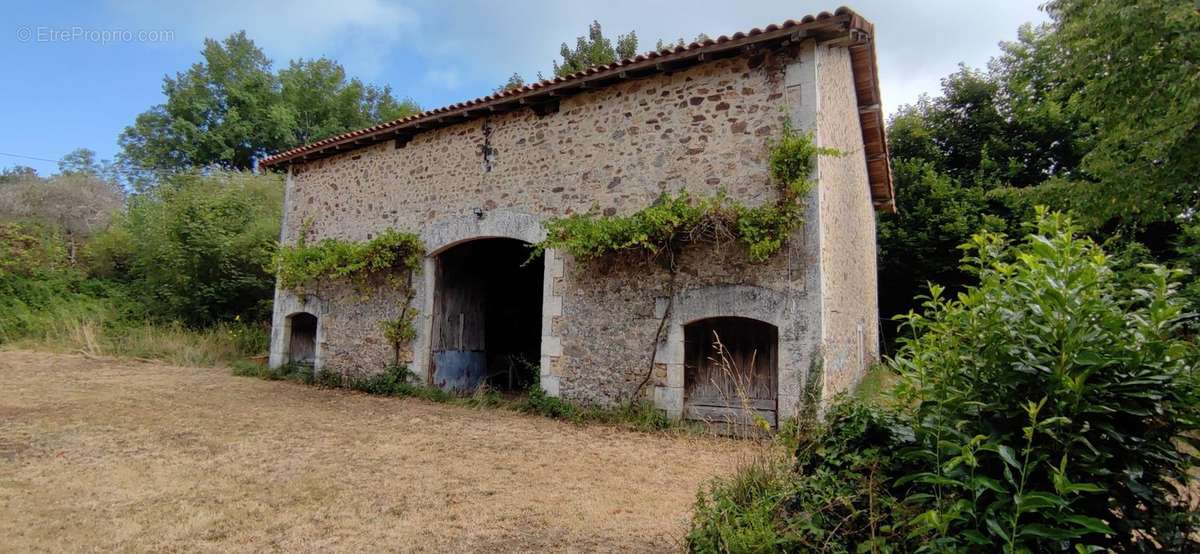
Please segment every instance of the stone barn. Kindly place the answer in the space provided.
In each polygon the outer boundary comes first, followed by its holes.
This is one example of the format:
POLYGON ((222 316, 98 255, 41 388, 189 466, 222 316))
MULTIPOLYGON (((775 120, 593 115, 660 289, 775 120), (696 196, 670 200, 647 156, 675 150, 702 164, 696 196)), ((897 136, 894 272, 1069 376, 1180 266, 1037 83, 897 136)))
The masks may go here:
POLYGON ((418 234, 426 253, 406 293, 381 289, 370 294, 334 284, 300 294, 280 287, 275 296, 270 364, 304 362, 345 374, 381 372, 397 354, 381 334, 379 321, 395 317, 407 305, 416 310, 415 337, 398 355, 427 384, 463 390, 485 383, 500 389, 522 389, 536 382, 550 395, 583 404, 611 405, 629 400, 638 391, 672 417, 746 419, 756 412, 773 424, 856 384, 878 355, 875 212, 894 210, 871 23, 847 8, 644 55, 321 140, 264 159, 262 166, 287 170, 282 243, 329 238, 363 242, 391 229, 418 234), (787 123, 838 154, 819 157, 803 210, 804 223, 793 231, 783 248, 764 262, 750 263, 745 247, 735 243, 701 245, 681 253, 673 286, 664 268, 616 259, 584 261, 552 248, 532 258, 530 246, 546 238, 546 221, 572 214, 627 215, 649 207, 665 194, 684 192, 697 199, 722 193, 748 207, 775 201, 780 193, 769 179, 768 151, 787 123))

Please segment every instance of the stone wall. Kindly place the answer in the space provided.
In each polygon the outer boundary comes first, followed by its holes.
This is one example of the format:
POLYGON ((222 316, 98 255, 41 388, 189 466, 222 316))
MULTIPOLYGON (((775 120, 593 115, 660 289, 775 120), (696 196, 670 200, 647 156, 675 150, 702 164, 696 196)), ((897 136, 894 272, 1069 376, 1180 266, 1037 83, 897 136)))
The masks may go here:
MULTIPOLYGON (((607 215, 635 213, 665 193, 688 191, 699 198, 724 190, 734 199, 754 206, 775 200, 777 192, 768 180, 766 158, 769 140, 777 137, 797 98, 784 89, 798 51, 748 54, 563 98, 558 112, 541 117, 525 109, 419 133, 403 149, 383 143, 292 167, 285 210, 283 241, 293 244, 302 225, 311 228, 310 241, 329 237, 364 241, 389 228, 419 233, 431 250, 479 236, 504 236, 529 241, 545 236, 532 222, 593 210, 607 215)), ((797 231, 784 252, 764 264, 750 264, 741 246, 730 244, 692 249, 683 257, 676 287, 677 314, 670 319, 667 340, 656 346, 652 340, 666 304, 669 275, 652 261, 623 259, 584 263, 553 251, 546 256, 542 360, 543 382, 548 391, 576 401, 606 405, 627 399, 649 369, 651 348, 658 348, 658 364, 647 391, 673 414, 682 389, 682 330, 688 316, 738 315, 780 323, 780 416, 793 414, 803 373, 815 361, 823 318, 817 295, 824 284, 819 275, 821 217, 814 190, 805 228, 797 231)), ((333 291, 321 301, 318 363, 335 370, 365 370, 391 351, 382 341, 376 322, 398 312, 397 299, 386 296, 362 297, 333 291)), ((429 304, 433 283, 430 257, 424 274, 415 279, 415 306, 421 310, 417 339, 407 356, 421 374, 428 364, 429 304)), ((276 335, 284 311, 298 309, 304 300, 280 290, 276 310, 276 335)), ((847 173, 843 179, 860 178, 861 201, 869 207, 865 177, 847 173)), ((857 115, 838 114, 840 124, 858 129, 857 115)))
POLYGON ((819 162, 820 179, 822 312, 823 392, 825 400, 856 385, 869 365, 878 360, 878 328, 875 215, 868 186, 865 157, 848 49, 817 46, 819 104, 817 123, 820 146, 836 148, 842 156, 821 158, 819 162))
POLYGON ((289 199, 285 240, 293 242, 303 221, 310 220, 314 238, 335 237, 361 241, 388 227, 415 231, 432 222, 464 216, 477 208, 487 210, 503 207, 544 218, 597 209, 606 213, 631 213, 648 205, 662 193, 684 190, 708 195, 723 187, 734 197, 754 204, 770 201, 775 193, 766 181, 766 141, 778 135, 785 112, 782 91, 782 61, 777 55, 723 59, 676 73, 619 84, 562 99, 559 112, 543 117, 521 110, 420 133, 400 150, 385 142, 294 167, 294 186, 289 199), (484 145, 493 153, 489 171, 484 169, 484 145))

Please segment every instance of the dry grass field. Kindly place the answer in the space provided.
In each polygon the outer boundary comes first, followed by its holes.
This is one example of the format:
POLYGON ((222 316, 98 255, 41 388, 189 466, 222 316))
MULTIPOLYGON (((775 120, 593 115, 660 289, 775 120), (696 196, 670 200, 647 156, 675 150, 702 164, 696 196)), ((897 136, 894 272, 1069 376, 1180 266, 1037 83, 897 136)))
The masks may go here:
POLYGON ((698 486, 749 456, 749 443, 713 438, 634 433, 601 426, 580 426, 498 410, 479 410, 399 398, 387 398, 230 376, 225 369, 183 367, 27 351, 2 351, 0 365, 0 551, 666 551, 678 549, 698 486))

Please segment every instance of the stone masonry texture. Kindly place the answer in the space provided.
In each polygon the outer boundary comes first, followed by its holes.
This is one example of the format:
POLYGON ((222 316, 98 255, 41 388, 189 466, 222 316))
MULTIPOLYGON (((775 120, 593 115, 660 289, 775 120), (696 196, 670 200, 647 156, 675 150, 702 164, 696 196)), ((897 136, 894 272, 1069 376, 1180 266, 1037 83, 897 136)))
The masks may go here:
MULTIPOLYGON (((542 378, 556 381, 551 393, 582 404, 611 405, 627 400, 648 370, 651 352, 657 350, 658 367, 645 393, 675 416, 681 399, 682 326, 697 318, 731 315, 760 319, 779 326, 780 416, 795 414, 801 384, 812 367, 823 367, 825 394, 851 387, 878 355, 874 224, 848 52, 807 42, 807 56, 798 48, 744 54, 562 98, 558 112, 540 117, 527 108, 419 133, 401 149, 389 141, 290 167, 282 240, 294 245, 302 227, 310 229, 309 239, 367 240, 389 228, 421 234, 431 254, 475 234, 535 240, 544 234, 537 222, 577 213, 626 215, 647 207, 663 194, 686 191, 698 198, 724 191, 734 200, 753 206, 774 201, 778 194, 768 177, 767 150, 788 119, 844 155, 821 160, 804 227, 795 232, 785 249, 766 263, 750 264, 744 249, 733 243, 689 248, 680 261, 673 316, 664 343, 653 343, 668 291, 668 275, 661 267, 633 257, 584 262, 553 251, 547 259, 561 260, 561 272, 547 271, 543 326, 542 378), (817 82, 789 87, 788 72, 815 62, 817 82), (795 121, 800 97, 817 106, 815 121, 795 121)), ((346 373, 379 371, 392 359, 392 348, 383 339, 377 321, 398 315, 403 298, 386 290, 358 290, 348 284, 328 283, 317 293, 277 292, 272 364, 285 360, 287 316, 309 310, 319 317, 318 366, 346 373)), ((421 376, 428 370, 428 313, 421 313, 417 339, 401 356, 421 376)), ((414 275, 414 307, 426 311, 434 280, 427 275, 414 275)))

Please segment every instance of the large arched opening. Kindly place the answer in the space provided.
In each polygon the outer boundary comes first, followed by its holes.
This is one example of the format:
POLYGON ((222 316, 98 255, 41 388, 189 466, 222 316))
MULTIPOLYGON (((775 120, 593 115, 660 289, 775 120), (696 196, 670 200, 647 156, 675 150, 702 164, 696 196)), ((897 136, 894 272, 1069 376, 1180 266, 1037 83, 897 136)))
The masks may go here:
POLYGON ((531 259, 530 243, 510 238, 482 238, 458 243, 436 254, 430 350, 431 360, 430 383, 447 390, 470 391, 484 385, 501 391, 521 391, 529 388, 538 379, 542 329, 543 262, 541 256, 531 259))
POLYGON ((714 317, 694 321, 684 326, 684 418, 739 425, 755 425, 760 419, 772 426, 777 425, 778 353, 778 328, 770 323, 743 317, 714 317))

